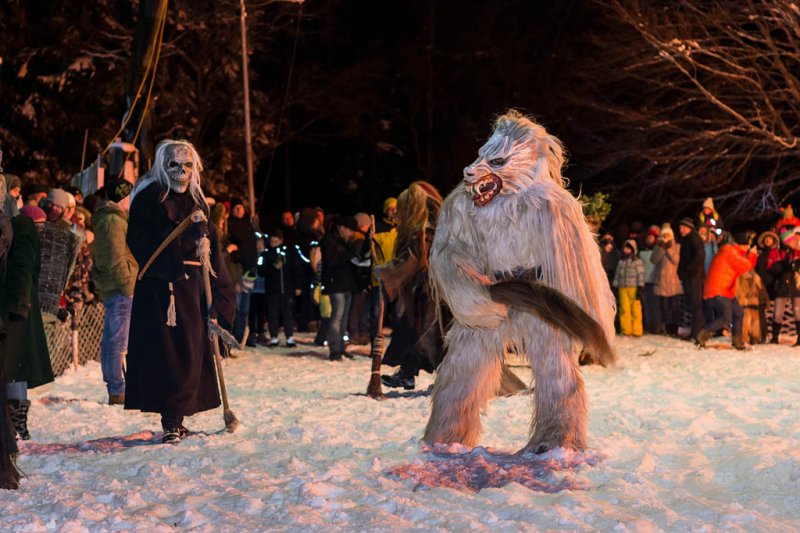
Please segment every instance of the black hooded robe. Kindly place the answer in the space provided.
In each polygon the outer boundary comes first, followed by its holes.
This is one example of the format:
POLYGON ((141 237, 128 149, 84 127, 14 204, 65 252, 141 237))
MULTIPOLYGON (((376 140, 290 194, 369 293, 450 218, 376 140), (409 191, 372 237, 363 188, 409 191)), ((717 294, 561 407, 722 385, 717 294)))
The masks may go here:
MULTIPOLYGON (((184 261, 198 261, 196 254, 197 242, 203 234, 209 234, 211 241, 211 262, 217 277, 211 277, 213 304, 221 325, 229 328, 233 310, 233 289, 227 270, 223 262, 216 233, 206 222, 193 225, 162 252, 135 286, 131 318, 127 360, 125 408, 181 416, 188 416, 217 407, 220 403, 211 345, 206 324, 208 315, 201 266, 185 265, 184 261), (167 314, 170 303, 169 281, 173 284, 177 323, 175 327, 167 326, 167 314)), ((180 194, 170 191, 162 203, 163 190, 154 182, 138 193, 131 204, 127 240, 127 244, 141 268, 175 227, 199 207, 209 215, 207 205, 197 206, 188 191, 180 194)))

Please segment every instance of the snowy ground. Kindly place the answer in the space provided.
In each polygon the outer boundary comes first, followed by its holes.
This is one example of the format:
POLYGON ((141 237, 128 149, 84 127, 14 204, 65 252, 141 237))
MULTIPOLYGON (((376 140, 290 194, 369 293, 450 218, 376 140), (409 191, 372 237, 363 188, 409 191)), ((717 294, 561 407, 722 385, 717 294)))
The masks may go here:
MULTIPOLYGON (((193 417, 186 424, 200 433, 177 445, 160 445, 158 417, 107 406, 98 363, 93 363, 33 392, 30 428, 35 440, 25 444, 18 463, 28 475, 19 491, 0 491, 0 529, 7 531, 170 531, 337 531, 699 530, 800 531, 800 348, 761 346, 745 353, 717 348, 700 351, 685 342, 659 337, 617 340, 621 362, 615 369, 584 368, 590 403, 590 460, 542 474, 545 488, 566 480, 573 489, 556 492, 535 491, 517 483, 476 492, 447 488, 428 488, 388 475, 389 470, 433 457, 419 448, 429 408, 429 396, 408 394, 377 402, 359 394, 366 390, 370 363, 366 356, 340 362, 327 362, 324 350, 303 345, 289 356, 286 350, 252 349, 225 365, 233 411, 246 426, 231 434, 224 434, 221 409, 193 417)), ((482 445, 513 452, 524 444, 529 424, 530 396, 495 399, 486 413, 482 445)), ((433 379, 426 375, 418 380, 418 390, 425 391, 433 379)), ((526 381, 530 375, 527 368, 514 368, 526 381)))

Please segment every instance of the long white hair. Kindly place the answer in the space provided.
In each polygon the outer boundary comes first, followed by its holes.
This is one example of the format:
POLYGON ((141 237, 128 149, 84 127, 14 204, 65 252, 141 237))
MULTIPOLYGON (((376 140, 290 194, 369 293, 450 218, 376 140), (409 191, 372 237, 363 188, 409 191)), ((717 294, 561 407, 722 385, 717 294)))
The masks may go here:
POLYGON ((170 182, 166 167, 168 154, 168 150, 176 150, 182 148, 188 150, 193 164, 188 189, 196 204, 206 206, 206 200, 201 188, 200 175, 203 169, 202 161, 196 149, 190 142, 183 140, 164 139, 157 147, 154 164, 150 171, 136 183, 131 193, 131 204, 135 199, 136 195, 154 182, 159 184, 163 192, 161 199, 162 203, 170 191, 170 182))

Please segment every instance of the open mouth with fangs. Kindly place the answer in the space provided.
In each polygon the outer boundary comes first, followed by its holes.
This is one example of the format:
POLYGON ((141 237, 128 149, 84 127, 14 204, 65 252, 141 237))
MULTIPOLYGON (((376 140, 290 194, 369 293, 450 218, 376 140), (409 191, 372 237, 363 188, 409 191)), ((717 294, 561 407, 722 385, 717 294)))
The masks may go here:
POLYGON ((478 180, 472 183, 466 183, 465 185, 468 192, 472 193, 473 204, 477 207, 481 207, 487 204, 501 191, 503 184, 502 179, 496 175, 491 173, 484 176, 478 180))

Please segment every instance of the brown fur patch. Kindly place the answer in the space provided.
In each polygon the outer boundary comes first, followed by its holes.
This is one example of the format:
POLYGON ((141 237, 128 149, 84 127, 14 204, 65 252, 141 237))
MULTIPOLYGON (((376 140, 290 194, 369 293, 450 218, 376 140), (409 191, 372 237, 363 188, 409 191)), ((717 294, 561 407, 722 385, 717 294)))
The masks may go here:
POLYGON ((600 324, 573 301, 561 292, 542 284, 529 281, 502 281, 490 287, 490 294, 493 301, 506 305, 515 309, 535 315, 554 326, 563 330, 583 343, 586 351, 591 355, 591 362, 606 366, 614 363, 616 356, 608 341, 600 324))

